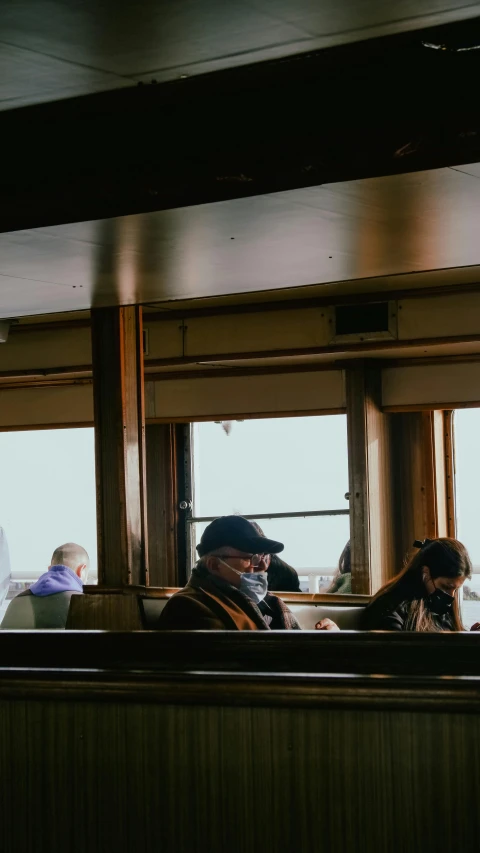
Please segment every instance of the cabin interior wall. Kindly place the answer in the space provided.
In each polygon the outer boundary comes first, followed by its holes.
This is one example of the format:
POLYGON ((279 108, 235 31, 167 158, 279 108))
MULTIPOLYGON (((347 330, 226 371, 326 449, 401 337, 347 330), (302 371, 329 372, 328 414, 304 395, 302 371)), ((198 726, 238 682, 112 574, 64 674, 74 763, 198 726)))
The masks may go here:
POLYGON ((177 458, 177 446, 175 424, 149 424, 146 428, 147 490, 149 564, 149 577, 150 585, 156 587, 174 587, 180 585, 178 566, 177 531, 177 517, 178 495, 176 470, 177 458))
POLYGON ((379 369, 363 363, 354 368, 346 370, 348 449, 349 455, 349 472, 352 578, 352 593, 371 594, 377 591, 388 578, 394 557, 393 538, 394 515, 393 508, 393 488, 391 476, 391 447, 389 415, 384 414, 380 409, 381 377, 379 369))
POLYGON ((112 697, 106 684, 101 698, 82 694, 82 701, 69 701, 65 688, 56 683, 49 697, 3 699, 0 705, 0 750, 9 776, 1 797, 1 848, 25 853, 37 849, 128 853, 132 850, 203 853, 257 851, 328 850, 337 853, 368 853, 391 850, 422 853, 436 849, 476 850, 479 825, 471 795, 480 725, 479 715, 445 710, 439 697, 429 713, 408 708, 393 710, 382 708, 365 693, 362 705, 356 704, 353 689, 351 707, 288 707, 293 697, 285 687, 281 707, 230 706, 219 698, 217 706, 174 700, 175 685, 170 686, 172 700, 145 701, 132 680, 130 701, 124 701, 121 688, 112 697), (29 821, 12 819, 21 804, 28 804, 29 821), (455 794, 455 821, 452 817, 452 790, 455 794), (407 748, 408 760, 396 760, 407 748))

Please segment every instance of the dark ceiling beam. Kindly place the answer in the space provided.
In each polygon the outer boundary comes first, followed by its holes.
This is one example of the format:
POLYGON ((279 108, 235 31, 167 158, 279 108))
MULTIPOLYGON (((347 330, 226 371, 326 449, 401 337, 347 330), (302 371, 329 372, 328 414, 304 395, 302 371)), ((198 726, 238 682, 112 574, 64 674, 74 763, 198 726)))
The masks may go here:
POLYGON ((335 182, 469 163, 480 160, 480 112, 478 106, 480 50, 470 49, 480 43, 480 17, 465 23, 334 48, 313 54, 162 84, 146 85, 0 113, 3 165, 0 181, 0 231, 4 231, 159 210, 335 182))

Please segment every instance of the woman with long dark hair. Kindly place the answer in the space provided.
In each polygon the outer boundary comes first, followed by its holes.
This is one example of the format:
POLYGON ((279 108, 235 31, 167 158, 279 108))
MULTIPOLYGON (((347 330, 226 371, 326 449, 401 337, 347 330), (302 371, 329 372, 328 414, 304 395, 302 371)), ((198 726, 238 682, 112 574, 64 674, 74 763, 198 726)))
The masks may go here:
POLYGON ((365 630, 386 630, 431 632, 464 630, 461 618, 458 596, 458 591, 466 579, 472 576, 472 564, 465 546, 456 539, 442 538, 434 540, 416 541, 413 545, 419 549, 402 571, 379 590, 365 611, 361 628, 365 630))
POLYGON ((341 594, 351 594, 351 550, 350 539, 346 544, 340 556, 338 566, 330 586, 324 591, 328 593, 341 594))

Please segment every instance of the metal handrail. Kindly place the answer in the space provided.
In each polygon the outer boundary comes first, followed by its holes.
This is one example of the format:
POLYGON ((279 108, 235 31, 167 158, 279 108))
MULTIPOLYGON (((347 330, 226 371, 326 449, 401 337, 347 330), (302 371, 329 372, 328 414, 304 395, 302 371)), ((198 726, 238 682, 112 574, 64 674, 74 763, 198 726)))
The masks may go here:
MULTIPOLYGON (((242 516, 248 520, 266 519, 291 518, 321 517, 323 516, 349 516, 349 509, 336 509, 334 510, 302 511, 298 512, 272 513, 264 513, 244 515, 242 516)), ((206 516, 202 517, 188 516, 186 520, 189 524, 214 521, 219 516, 206 516)))

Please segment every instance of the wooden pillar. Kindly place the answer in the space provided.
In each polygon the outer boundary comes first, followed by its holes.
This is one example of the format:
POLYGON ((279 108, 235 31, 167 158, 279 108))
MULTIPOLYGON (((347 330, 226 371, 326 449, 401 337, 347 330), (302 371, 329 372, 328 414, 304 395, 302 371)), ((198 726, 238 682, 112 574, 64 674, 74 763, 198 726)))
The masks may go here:
POLYGON ((393 537, 393 506, 390 458, 390 417, 381 411, 381 372, 377 367, 362 364, 346 369, 347 422, 348 440, 352 576, 352 593, 371 594, 377 591, 388 578, 394 558, 393 537))
POLYGON ((98 565, 99 584, 111 587, 148 584, 148 552, 146 514, 145 437, 144 412, 142 308, 136 306, 93 309, 91 319, 97 495, 98 565))
POLYGON ((174 587, 179 585, 177 542, 178 495, 176 469, 177 451, 176 430, 174 424, 149 424, 146 428, 147 499, 148 515, 149 569, 151 586, 161 586, 174 587))
POLYGON ((452 412, 424 411, 418 412, 391 414, 392 432, 392 462, 394 487, 395 551, 397 570, 401 568, 405 559, 411 553, 414 539, 432 538, 455 535, 454 465, 452 432, 453 424, 452 412))

